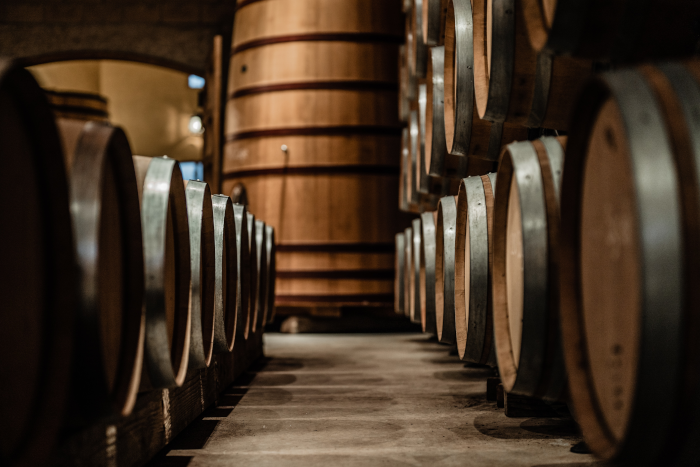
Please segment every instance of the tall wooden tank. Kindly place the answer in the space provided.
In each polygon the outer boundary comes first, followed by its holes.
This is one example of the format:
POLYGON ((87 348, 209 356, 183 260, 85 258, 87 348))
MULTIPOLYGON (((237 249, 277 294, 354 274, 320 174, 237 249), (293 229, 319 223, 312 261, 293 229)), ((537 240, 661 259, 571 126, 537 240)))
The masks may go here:
POLYGON ((223 190, 227 195, 238 181, 246 184, 251 212, 277 230, 277 304, 292 306, 334 306, 346 304, 391 304, 393 300, 394 235, 399 214, 393 201, 398 188, 402 130, 398 118, 398 53, 404 29, 400 0, 239 0, 235 18, 226 115, 226 138, 223 171, 223 190))

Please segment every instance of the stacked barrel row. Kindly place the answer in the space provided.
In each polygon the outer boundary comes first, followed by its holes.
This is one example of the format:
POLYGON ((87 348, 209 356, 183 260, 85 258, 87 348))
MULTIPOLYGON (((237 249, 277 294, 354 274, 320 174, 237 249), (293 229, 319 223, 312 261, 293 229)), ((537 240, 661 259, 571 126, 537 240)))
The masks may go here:
POLYGON ((691 55, 698 50, 700 3, 692 1, 596 2, 522 0, 406 1, 407 33, 402 65, 400 115, 407 120, 402 157, 401 208, 420 214, 411 227, 396 235, 396 308, 442 342, 454 345, 461 360, 497 367, 505 392, 534 398, 567 402, 593 454, 627 466, 700 464, 700 402, 700 297, 697 286, 700 273, 700 125, 700 62, 691 55), (493 173, 452 172, 481 159, 498 160, 493 173), (490 152, 472 145, 482 125, 488 129, 490 152))
POLYGON ((130 415, 139 392, 182 386, 188 371, 208 368, 215 353, 228 353, 264 327, 274 315, 275 230, 223 194, 211 194, 208 184, 197 180, 183 181, 178 162, 167 157, 150 158, 133 155, 124 131, 105 122, 104 101, 89 95, 50 95, 50 103, 29 72, 6 60, 0 61, 0 105, 3 165, 9 174, 4 185, 0 255, 3 259, 0 293, 4 299, 0 319, 0 375, 5 393, 0 406, 0 418, 6 422, 0 430, 0 465, 41 465, 59 432, 130 415))

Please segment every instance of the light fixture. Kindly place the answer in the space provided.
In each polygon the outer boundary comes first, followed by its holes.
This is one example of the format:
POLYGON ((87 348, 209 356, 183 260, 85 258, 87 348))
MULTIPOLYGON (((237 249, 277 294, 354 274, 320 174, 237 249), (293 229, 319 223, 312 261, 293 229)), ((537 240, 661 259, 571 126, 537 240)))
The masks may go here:
POLYGON ((188 76, 188 84, 189 88, 194 89, 203 89, 205 85, 205 78, 202 77, 197 75, 192 74, 188 76))
POLYGON ((192 115, 189 121, 188 127, 190 132, 197 135, 202 134, 204 131, 202 119, 199 115, 192 115))

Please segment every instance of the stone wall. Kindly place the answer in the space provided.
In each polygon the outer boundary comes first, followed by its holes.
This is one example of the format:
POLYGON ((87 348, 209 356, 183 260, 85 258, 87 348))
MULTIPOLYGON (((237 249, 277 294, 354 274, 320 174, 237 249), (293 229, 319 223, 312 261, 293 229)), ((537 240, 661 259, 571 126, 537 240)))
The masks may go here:
POLYGON ((21 58, 27 65, 70 59, 125 59, 160 65, 191 73, 204 74, 215 34, 223 34, 225 48, 230 42, 235 0, 158 1, 150 0, 62 0, 22 1, 0 3, 0 55, 21 58))

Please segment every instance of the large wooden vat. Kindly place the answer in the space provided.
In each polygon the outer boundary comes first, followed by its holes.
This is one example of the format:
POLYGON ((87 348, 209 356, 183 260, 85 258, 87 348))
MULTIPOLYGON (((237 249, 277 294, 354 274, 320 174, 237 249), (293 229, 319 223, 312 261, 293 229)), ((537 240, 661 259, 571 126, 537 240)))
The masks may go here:
POLYGON ((579 98, 564 171, 561 228, 561 319, 564 351, 573 409, 588 445, 596 455, 627 465, 699 465, 698 444, 700 404, 696 396, 700 388, 700 295, 697 284, 700 277, 700 239, 698 232, 700 205, 700 121, 700 63, 670 63, 605 74, 590 84, 579 98))
POLYGON ((77 276, 74 264, 74 253, 67 183, 59 138, 54 119, 44 94, 29 72, 7 60, 0 60, 0 137, 3 141, 0 158, 7 175, 3 181, 4 202, 0 205, 3 227, 0 231, 0 256, 3 260, 0 275, 0 293, 2 297, 2 312, 0 316, 0 378, 3 382, 0 403, 0 418, 4 421, 0 429, 0 465, 38 466, 49 457, 63 416, 68 389, 77 276))
POLYGON ((398 185, 401 128, 397 117, 398 82, 398 49, 404 33, 399 1, 343 0, 264 0, 242 4, 236 14, 229 82, 223 191, 227 194, 238 181, 247 185, 251 211, 277 230, 277 303, 289 305, 330 305, 372 303, 391 304, 393 300, 393 239, 398 213, 393 203, 380 201, 394 198, 398 185))

